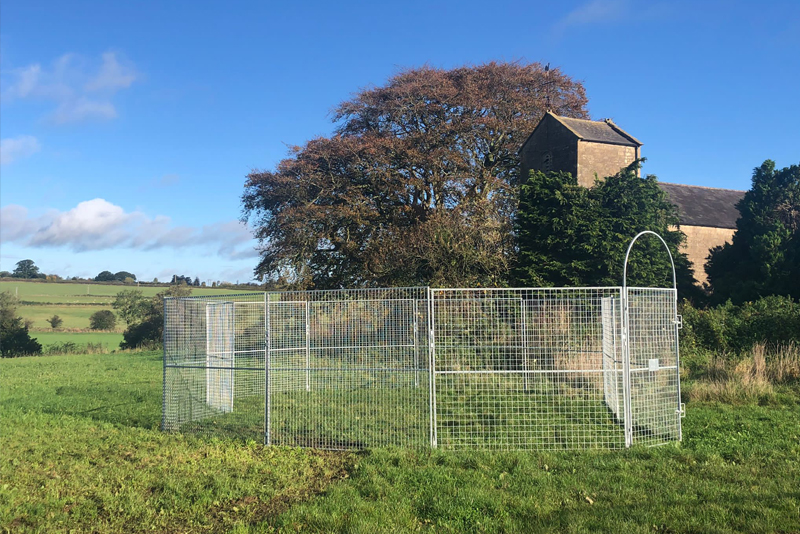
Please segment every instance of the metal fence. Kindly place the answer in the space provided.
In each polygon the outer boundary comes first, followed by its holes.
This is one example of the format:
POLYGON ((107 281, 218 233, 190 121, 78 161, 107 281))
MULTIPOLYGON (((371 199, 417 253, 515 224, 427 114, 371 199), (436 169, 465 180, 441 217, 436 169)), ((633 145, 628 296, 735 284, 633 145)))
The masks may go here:
POLYGON ((174 298, 165 300, 164 387, 163 428, 170 431, 197 431, 255 439, 269 444, 337 449, 391 446, 494 450, 620 448, 635 444, 656 445, 681 439, 676 296, 675 289, 609 287, 605 288, 448 289, 406 288, 264 293, 217 297, 174 298))

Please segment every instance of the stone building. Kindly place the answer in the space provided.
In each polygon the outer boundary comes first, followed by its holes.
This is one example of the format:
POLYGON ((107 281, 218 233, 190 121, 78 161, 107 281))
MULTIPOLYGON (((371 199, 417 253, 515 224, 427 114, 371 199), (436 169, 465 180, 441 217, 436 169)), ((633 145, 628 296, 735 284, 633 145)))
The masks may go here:
MULTIPOLYGON (((587 187, 592 187, 596 179, 611 176, 640 157, 640 142, 608 119, 604 121, 594 121, 564 117, 547 112, 520 149, 522 176, 526 176, 530 170, 549 171, 566 171, 577 177, 578 184, 587 187)), ((678 210, 679 218, 679 228, 687 237, 685 252, 694 269, 696 279, 701 285, 707 281, 704 265, 710 249, 730 241, 735 230, 738 211, 735 206, 745 193, 741 191, 668 183, 659 183, 678 210)))

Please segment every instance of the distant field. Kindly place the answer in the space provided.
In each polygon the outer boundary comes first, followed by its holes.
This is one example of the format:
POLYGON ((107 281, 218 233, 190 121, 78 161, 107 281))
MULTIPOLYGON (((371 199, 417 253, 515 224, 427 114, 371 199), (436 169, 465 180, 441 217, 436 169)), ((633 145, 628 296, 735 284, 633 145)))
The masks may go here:
MULTIPOLYGON (((23 301, 42 303, 65 304, 101 304, 110 305, 117 293, 124 290, 137 289, 142 291, 145 296, 153 296, 166 288, 162 287, 123 285, 85 284, 4 281, 0 285, 0 291, 9 291, 23 301)), ((242 293, 247 291, 227 289, 205 288, 192 289, 192 295, 220 295, 242 293)))
MULTIPOLYGON (((141 290, 144 296, 151 297, 164 290, 164 287, 100 284, 87 284, 17 281, 1 281, 0 292, 7 291, 18 297, 21 302, 17 311, 20 316, 31 322, 31 334, 45 346, 57 342, 70 342, 81 344, 103 342, 111 350, 118 349, 126 323, 118 317, 116 333, 97 333, 89 331, 90 315, 101 310, 111 310, 115 295, 121 291, 135 289, 141 290), (66 330, 81 329, 87 332, 52 332, 47 320, 57 314, 63 321, 61 328, 66 330)), ((245 293, 249 291, 227 289, 205 288, 192 288, 192 295, 220 295, 245 293)))
MULTIPOLYGON (((25 319, 33 322, 32 330, 50 329, 50 325, 46 321, 54 315, 58 315, 63 321, 61 328, 68 329, 89 329, 89 317, 97 311, 107 309, 113 311, 110 305, 49 305, 21 305, 18 309, 18 313, 25 319)), ((118 320, 118 329, 124 329, 125 325, 124 321, 118 320)))
POLYGON ((108 350, 113 350, 118 349, 123 337, 121 333, 111 332, 33 332, 31 336, 35 338, 45 347, 57 343, 64 343, 69 342, 84 345, 88 343, 100 343, 107 346, 108 350))

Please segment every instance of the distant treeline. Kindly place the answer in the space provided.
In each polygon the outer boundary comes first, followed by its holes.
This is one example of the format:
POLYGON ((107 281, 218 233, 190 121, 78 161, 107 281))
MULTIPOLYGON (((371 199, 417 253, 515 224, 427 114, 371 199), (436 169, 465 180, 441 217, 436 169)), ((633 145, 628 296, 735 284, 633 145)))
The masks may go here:
POLYGON ((194 287, 208 287, 232 289, 246 289, 250 290, 267 287, 262 284, 253 282, 241 283, 233 283, 225 281, 212 281, 210 285, 200 281, 199 277, 194 277, 174 274, 170 282, 162 282, 155 278, 149 282, 138 280, 136 274, 126 271, 112 272, 107 270, 101 271, 95 278, 64 277, 54 274, 43 274, 33 260, 27 259, 17 262, 14 272, 6 271, 0 271, 0 279, 22 280, 38 282, 53 282, 90 284, 97 283, 105 285, 129 285, 133 284, 158 287, 167 287, 173 285, 184 285, 194 287))

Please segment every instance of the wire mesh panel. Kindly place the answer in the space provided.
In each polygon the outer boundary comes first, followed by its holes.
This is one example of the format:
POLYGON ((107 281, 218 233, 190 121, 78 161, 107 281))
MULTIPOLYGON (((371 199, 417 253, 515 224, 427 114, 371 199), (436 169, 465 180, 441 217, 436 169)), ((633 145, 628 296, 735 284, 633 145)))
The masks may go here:
POLYGON ((605 403, 614 415, 617 421, 622 421, 624 414, 622 407, 624 393, 623 388, 623 374, 621 343, 619 343, 621 322, 620 309, 620 299, 615 297, 604 297, 601 304, 603 389, 605 403))
POLYGON ((344 449, 384 446, 439 447, 451 449, 570 449, 626 447, 634 443, 653 445, 681 439, 675 290, 629 287, 626 315, 620 288, 464 289, 393 288, 381 289, 259 293, 219 297, 165 299, 163 428, 172 431, 196 431, 262 440, 269 444, 344 449))
POLYGON ((233 376, 234 360, 234 302, 222 301, 224 302, 206 302, 206 404, 212 408, 225 412, 233 412, 234 386, 233 376))
POLYGON ((619 289, 431 289, 434 328, 436 435, 437 446, 453 449, 547 449, 616 448, 625 446, 624 431, 606 402, 603 361, 603 298, 619 298, 619 289))
POLYGON ((394 445, 423 446, 429 444, 429 423, 427 317, 427 306, 420 306, 420 302, 427 302, 427 290, 423 288, 375 289, 269 293, 267 297, 269 317, 269 347, 268 442, 273 444, 338 449, 394 445))
POLYGON ((263 292, 220 297, 165 298, 164 351, 164 389, 163 428, 172 431, 195 431, 262 440, 264 427, 265 343, 265 301, 263 292))
POLYGON ((632 440, 633 444, 656 445, 681 439, 680 405, 675 289, 628 288, 631 418, 632 440))

